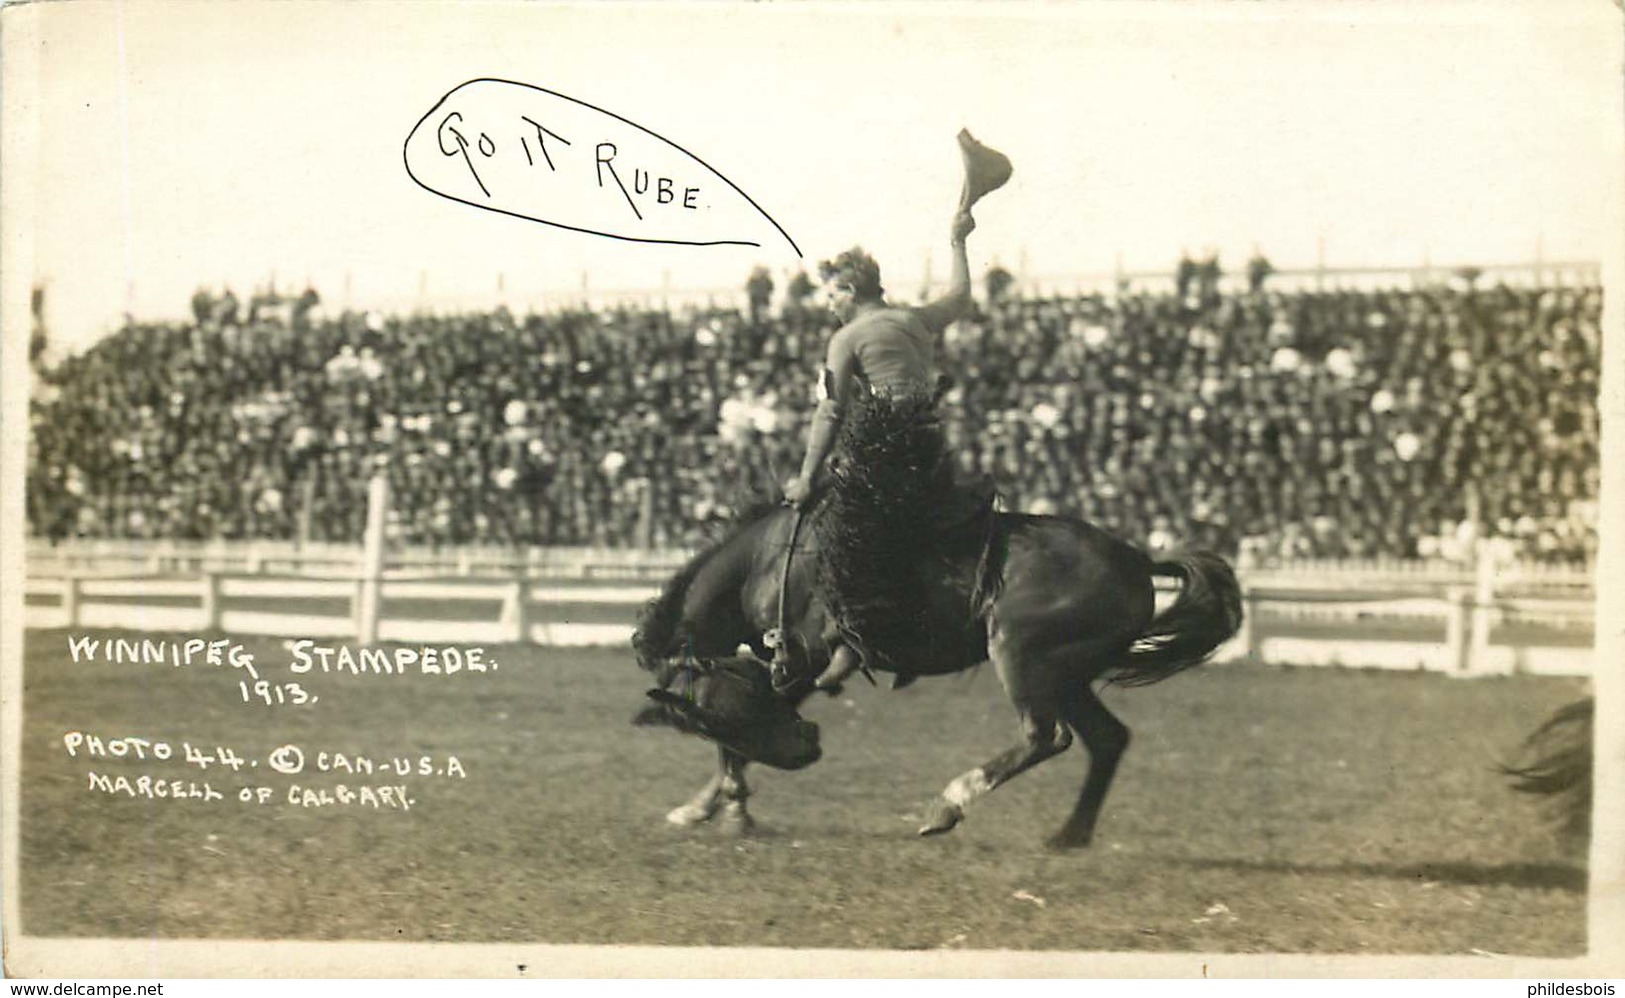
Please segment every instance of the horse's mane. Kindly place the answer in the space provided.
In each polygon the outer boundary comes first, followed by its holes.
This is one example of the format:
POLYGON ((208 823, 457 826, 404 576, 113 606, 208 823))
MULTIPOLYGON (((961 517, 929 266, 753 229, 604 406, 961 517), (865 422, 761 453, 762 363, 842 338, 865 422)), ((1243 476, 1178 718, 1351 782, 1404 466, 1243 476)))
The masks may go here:
POLYGON ((723 535, 696 555, 666 582, 658 596, 645 605, 632 638, 632 645, 641 667, 649 671, 657 671, 663 658, 675 653, 682 644, 680 629, 682 622, 684 600, 692 583, 720 552, 732 545, 741 534, 756 526, 782 508, 776 501, 760 500, 751 504, 731 520, 723 535))

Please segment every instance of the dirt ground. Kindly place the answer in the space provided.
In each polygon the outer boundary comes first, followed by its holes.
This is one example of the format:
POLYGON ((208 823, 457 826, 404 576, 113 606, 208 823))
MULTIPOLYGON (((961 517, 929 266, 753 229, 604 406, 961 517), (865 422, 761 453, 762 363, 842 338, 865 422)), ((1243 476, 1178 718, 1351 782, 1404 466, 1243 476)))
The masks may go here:
POLYGON ((72 661, 63 630, 28 633, 21 807, 22 931, 47 936, 576 943, 930 949, 1575 955, 1586 948, 1584 858, 1555 837, 1538 803, 1510 792, 1494 767, 1549 710, 1581 694, 1578 680, 1525 677, 1457 681, 1430 674, 1213 665, 1150 688, 1105 694, 1135 734, 1091 850, 1051 855, 1040 843, 1064 818, 1081 783, 1085 759, 1077 747, 976 803, 952 835, 922 840, 913 834, 923 805, 952 778, 1012 743, 1017 729, 991 668, 892 692, 853 682, 841 696, 811 701, 804 713, 823 726, 825 759, 798 774, 752 769, 759 834, 741 839, 715 827, 675 829, 663 817, 710 776, 715 751, 697 738, 628 725, 648 682, 625 651, 488 647, 495 671, 391 675, 292 673, 290 650, 278 639, 237 639, 253 654, 263 696, 243 668, 72 661))

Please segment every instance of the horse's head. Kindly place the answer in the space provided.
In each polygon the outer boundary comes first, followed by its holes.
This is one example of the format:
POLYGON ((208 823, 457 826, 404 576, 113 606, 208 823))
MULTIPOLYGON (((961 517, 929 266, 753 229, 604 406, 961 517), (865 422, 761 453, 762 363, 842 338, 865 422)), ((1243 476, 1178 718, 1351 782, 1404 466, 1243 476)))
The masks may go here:
POLYGON ((748 637, 750 629, 738 611, 741 590, 748 584, 763 530, 784 509, 776 504, 761 504, 741 515, 727 536, 692 558, 664 584, 658 596, 643 607, 631 642, 640 668, 656 675, 662 688, 668 686, 672 658, 688 656, 692 647, 726 648, 748 637))
POLYGON ((631 638, 631 643, 637 663, 642 670, 654 674, 663 687, 669 684, 669 650, 665 646, 671 639, 675 625, 661 618, 664 607, 657 599, 645 607, 631 638))
POLYGON ((821 758, 818 725, 802 719, 796 710, 773 690, 767 664, 748 653, 731 657, 675 662, 657 670, 663 679, 661 687, 647 692, 652 702, 632 719, 635 725, 663 725, 703 737, 755 761, 781 769, 801 769, 821 758))

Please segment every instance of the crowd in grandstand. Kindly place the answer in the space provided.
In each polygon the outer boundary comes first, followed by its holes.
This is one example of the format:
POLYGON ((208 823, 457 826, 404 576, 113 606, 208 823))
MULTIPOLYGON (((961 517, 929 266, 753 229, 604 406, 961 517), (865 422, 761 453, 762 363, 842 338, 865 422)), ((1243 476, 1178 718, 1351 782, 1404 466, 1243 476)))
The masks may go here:
MULTIPOLYGON (((810 298, 768 307, 756 287, 749 307, 579 309, 519 317, 504 311, 450 316, 322 313, 316 296, 251 302, 199 292, 188 323, 134 323, 46 372, 33 404, 28 510, 31 529, 44 537, 358 539, 364 529, 368 478, 383 468, 392 482, 394 538, 407 544, 696 545, 748 499, 769 496, 798 466, 830 321, 810 298)), ((1584 560, 1595 546, 1601 291, 1596 288, 1423 287, 1372 291, 1271 291, 1260 274, 1248 290, 1222 293, 1195 268, 1177 291, 1047 297, 1002 294, 946 333, 940 362, 956 384, 943 404, 955 453, 965 470, 993 474, 1006 508, 1080 515, 1152 548, 1197 542, 1267 556, 1413 556, 1439 553, 1473 521, 1542 558, 1584 560)))

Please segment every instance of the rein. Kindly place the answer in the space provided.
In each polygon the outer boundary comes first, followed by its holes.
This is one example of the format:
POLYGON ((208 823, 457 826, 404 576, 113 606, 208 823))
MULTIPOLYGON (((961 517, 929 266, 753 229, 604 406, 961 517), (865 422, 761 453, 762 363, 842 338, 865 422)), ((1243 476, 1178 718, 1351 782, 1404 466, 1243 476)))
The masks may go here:
POLYGON ((780 576, 776 628, 765 636, 765 642, 774 648, 772 670, 775 687, 779 687, 786 682, 791 659, 789 631, 787 617, 787 594, 793 557, 801 529, 807 516, 806 509, 797 508, 784 558, 780 576))

